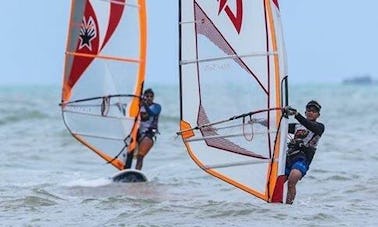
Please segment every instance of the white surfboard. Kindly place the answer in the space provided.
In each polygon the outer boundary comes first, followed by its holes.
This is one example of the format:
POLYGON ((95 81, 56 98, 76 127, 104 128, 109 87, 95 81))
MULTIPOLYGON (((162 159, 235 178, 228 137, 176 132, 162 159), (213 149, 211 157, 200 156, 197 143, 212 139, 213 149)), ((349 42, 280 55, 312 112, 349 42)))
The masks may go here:
POLYGON ((147 178, 143 172, 139 170, 131 169, 128 169, 120 171, 111 177, 111 178, 113 182, 126 183, 131 183, 144 182, 148 181, 147 178))

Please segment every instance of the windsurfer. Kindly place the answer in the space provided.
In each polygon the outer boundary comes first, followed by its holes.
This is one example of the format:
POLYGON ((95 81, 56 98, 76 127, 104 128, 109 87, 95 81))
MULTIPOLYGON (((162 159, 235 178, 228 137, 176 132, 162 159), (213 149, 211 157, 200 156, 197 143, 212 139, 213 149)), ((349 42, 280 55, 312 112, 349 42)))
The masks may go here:
POLYGON ((297 110, 290 107, 286 107, 285 110, 288 115, 294 115, 295 119, 300 123, 289 123, 289 133, 294 134, 294 138, 288 143, 288 145, 285 174, 288 178, 288 190, 286 203, 292 204, 296 195, 296 184, 305 176, 317 148, 317 144, 325 129, 324 125, 316 120, 320 115, 321 105, 316 101, 312 100, 306 104, 305 118, 297 110))
MULTIPOLYGON (((140 126, 138 131, 137 140, 138 145, 137 162, 135 168, 141 171, 142 167, 144 158, 152 147, 156 138, 156 133, 158 133, 158 121, 159 115, 161 111, 161 105, 153 102, 154 97, 154 93, 152 89, 145 90, 141 101, 140 114, 140 126)), ((129 152, 128 152, 125 164, 124 169, 130 169, 131 167, 135 149, 129 152)))

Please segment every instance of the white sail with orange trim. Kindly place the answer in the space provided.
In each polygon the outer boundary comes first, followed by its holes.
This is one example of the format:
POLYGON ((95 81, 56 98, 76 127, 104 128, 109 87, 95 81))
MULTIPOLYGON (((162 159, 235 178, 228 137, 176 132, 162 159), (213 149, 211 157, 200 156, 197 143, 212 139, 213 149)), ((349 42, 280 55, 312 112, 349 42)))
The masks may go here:
POLYGON ((287 137, 287 118, 283 116, 282 107, 288 105, 287 84, 287 69, 278 0, 181 0, 179 4, 180 88, 180 134, 190 156, 198 166, 208 173, 267 202, 281 202, 285 200, 285 149, 287 137))
POLYGON ((146 13, 145 0, 72 0, 67 42, 64 73, 62 89, 62 96, 61 109, 65 125, 73 136, 101 157, 118 169, 123 169, 124 164, 122 155, 135 146, 135 139, 138 126, 139 100, 142 92, 145 75, 146 53, 146 13))

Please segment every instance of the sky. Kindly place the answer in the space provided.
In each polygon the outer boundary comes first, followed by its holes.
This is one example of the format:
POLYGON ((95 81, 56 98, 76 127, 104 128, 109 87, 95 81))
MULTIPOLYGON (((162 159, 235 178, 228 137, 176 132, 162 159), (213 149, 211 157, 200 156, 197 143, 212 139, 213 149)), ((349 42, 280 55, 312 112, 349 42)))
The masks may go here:
MULTIPOLYGON (((288 68, 290 83, 337 83, 346 78, 368 74, 378 79, 378 12, 378 0, 312 0, 281 0, 280 4, 288 61, 288 68)), ((70 0, 12 0, 3 2, 0 11, 0 45, 1 49, 0 62, 1 67, 0 78, 0 85, 10 85, 21 84, 34 85, 45 84, 60 85, 62 81, 63 66, 70 6, 70 0)), ((152 83, 165 83, 174 84, 178 83, 178 21, 177 0, 147 0, 148 20, 148 43, 147 80, 152 83)))

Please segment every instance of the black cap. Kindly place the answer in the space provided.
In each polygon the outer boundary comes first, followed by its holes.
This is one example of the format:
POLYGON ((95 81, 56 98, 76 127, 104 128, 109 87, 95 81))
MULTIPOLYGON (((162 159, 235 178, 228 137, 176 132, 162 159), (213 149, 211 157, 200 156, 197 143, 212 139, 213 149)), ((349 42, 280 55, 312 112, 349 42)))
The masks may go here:
POLYGON ((317 102, 318 101, 312 100, 308 102, 306 106, 306 108, 308 108, 312 107, 316 108, 319 113, 321 109, 321 105, 317 102))
POLYGON ((152 89, 150 88, 149 88, 144 91, 144 95, 148 94, 152 94, 153 97, 154 95, 154 93, 152 89))

